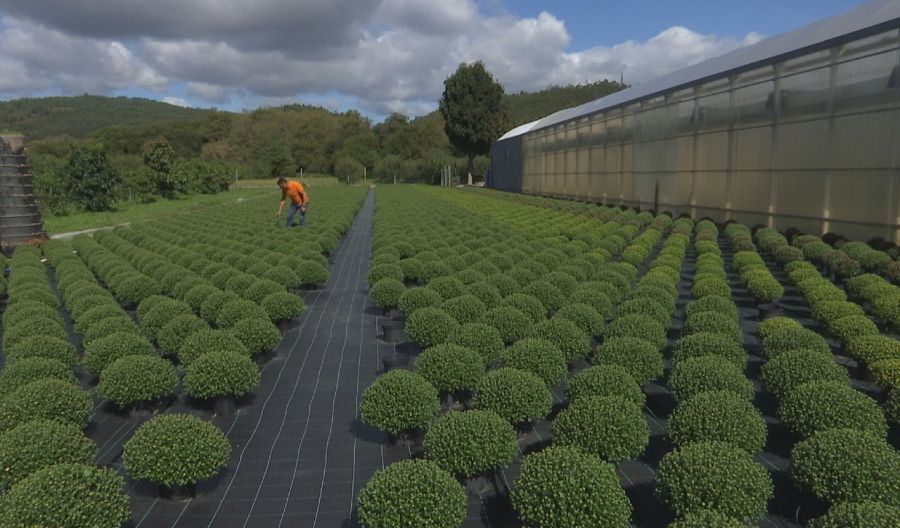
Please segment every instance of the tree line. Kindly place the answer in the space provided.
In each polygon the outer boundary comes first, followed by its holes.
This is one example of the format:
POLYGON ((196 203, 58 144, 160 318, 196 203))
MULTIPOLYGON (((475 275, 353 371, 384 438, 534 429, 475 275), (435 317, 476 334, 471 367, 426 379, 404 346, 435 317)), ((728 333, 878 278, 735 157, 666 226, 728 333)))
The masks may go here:
MULTIPOLYGON (((355 110, 336 112, 308 105, 290 105, 235 113, 215 110, 180 113, 176 119, 156 119, 144 101, 139 106, 145 122, 123 117, 122 124, 107 126, 81 137, 67 133, 30 141, 30 160, 42 206, 51 213, 75 209, 106 210, 120 201, 147 201, 190 193, 212 193, 226 189, 234 179, 293 177, 303 174, 329 174, 351 184, 366 178, 378 182, 413 182, 437 184, 446 166, 464 182, 467 172, 480 180, 489 166, 489 146, 506 130, 531 119, 535 106, 549 112, 587 102, 621 87, 616 83, 603 82, 573 87, 553 87, 539 93, 506 95, 480 63, 462 66, 447 79, 439 110, 414 119, 395 113, 376 123, 355 110)), ((91 97, 91 108, 102 113, 91 97)), ((129 114, 116 104, 116 112, 129 114)))

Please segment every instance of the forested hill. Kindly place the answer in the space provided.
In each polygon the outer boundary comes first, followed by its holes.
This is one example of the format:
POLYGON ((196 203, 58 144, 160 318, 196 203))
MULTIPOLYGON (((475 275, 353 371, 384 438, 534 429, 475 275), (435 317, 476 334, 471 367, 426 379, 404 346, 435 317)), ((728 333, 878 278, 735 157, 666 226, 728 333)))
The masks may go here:
POLYGON ((11 101, 0 101, 0 130, 22 132, 31 141, 66 135, 76 138, 82 138, 107 127, 126 125, 147 125, 176 122, 205 120, 208 111, 181 107, 149 99, 137 98, 84 95, 71 97, 53 97, 20 99, 11 101))
POLYGON ((536 120, 563 109, 577 106, 610 94, 627 87, 615 81, 602 80, 597 82, 579 85, 553 86, 541 91, 532 93, 520 92, 516 94, 507 94, 506 103, 511 122, 511 128, 526 123, 536 120))

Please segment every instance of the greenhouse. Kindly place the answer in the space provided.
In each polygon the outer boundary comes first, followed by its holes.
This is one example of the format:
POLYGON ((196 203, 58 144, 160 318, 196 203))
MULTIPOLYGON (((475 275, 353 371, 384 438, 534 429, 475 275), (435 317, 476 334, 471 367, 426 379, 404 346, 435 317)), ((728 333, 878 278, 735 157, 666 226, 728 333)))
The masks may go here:
POLYGON ((492 148, 490 188, 650 209, 780 228, 795 227, 811 233, 837 232, 852 238, 882 237, 900 242, 898 201, 900 189, 900 2, 876 0, 849 12, 788 32, 573 108, 567 109, 508 131, 492 148))

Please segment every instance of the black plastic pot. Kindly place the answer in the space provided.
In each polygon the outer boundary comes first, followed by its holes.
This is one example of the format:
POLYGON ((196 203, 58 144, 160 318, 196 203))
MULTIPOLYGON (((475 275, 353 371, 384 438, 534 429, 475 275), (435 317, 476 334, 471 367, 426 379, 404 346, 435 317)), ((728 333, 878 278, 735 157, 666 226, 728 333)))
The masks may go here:
POLYGON ((760 321, 776 316, 779 312, 780 308, 776 304, 772 303, 766 303, 757 305, 758 313, 758 317, 760 321))
POLYGON ((404 368, 408 364, 409 360, 407 355, 396 353, 384 355, 382 359, 385 372, 404 368))
POLYGON ((226 417, 232 416, 236 411, 237 405, 235 399, 230 397, 222 398, 216 400, 214 406, 214 412, 219 415, 226 417))
POLYGON ((159 485, 159 497, 168 500, 178 501, 191 499, 196 496, 196 484, 190 484, 188 485, 181 485, 169 486, 159 485))
POLYGON ((403 333, 404 323, 401 321, 387 321, 382 324, 383 334, 383 340, 390 343, 399 343, 403 341, 404 331, 403 333))

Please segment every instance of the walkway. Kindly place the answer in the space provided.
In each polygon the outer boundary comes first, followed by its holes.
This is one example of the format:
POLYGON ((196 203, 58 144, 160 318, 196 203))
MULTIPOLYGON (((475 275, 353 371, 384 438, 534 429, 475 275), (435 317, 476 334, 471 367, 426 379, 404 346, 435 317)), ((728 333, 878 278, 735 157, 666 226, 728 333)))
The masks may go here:
MULTIPOLYGON (((356 420, 360 395, 379 373, 381 355, 388 346, 377 341, 378 311, 368 304, 366 278, 368 268, 375 198, 371 193, 335 255, 331 278, 325 288, 307 293, 307 308, 295 328, 286 333, 275 357, 264 365, 261 384, 253 401, 230 417, 215 416, 212 421, 226 432, 234 448, 226 469, 213 481, 202 484, 195 499, 185 501, 157 500, 155 487, 141 483, 131 489, 135 528, 206 527, 349 527, 358 525, 354 517, 355 497, 376 470, 408 454, 384 446, 385 437, 356 420)), ((99 428, 113 433, 108 440, 118 445, 135 424, 124 418, 109 417, 99 428), (118 421, 118 433, 111 431, 118 421)), ((115 466, 120 464, 120 449, 111 449, 98 439, 103 454, 116 458, 100 461, 115 466)))

